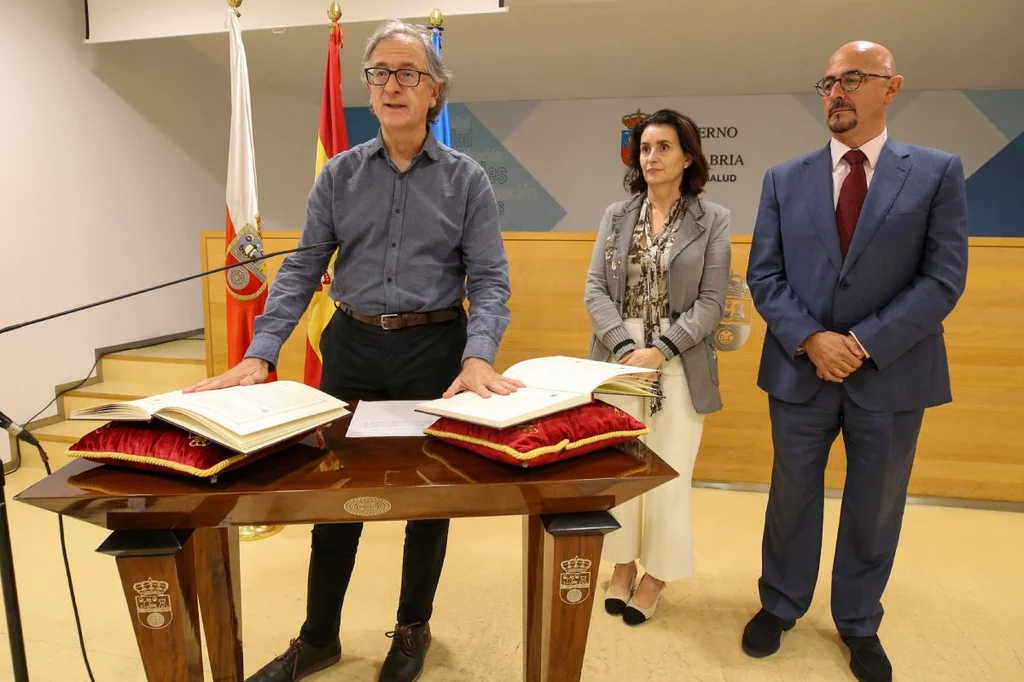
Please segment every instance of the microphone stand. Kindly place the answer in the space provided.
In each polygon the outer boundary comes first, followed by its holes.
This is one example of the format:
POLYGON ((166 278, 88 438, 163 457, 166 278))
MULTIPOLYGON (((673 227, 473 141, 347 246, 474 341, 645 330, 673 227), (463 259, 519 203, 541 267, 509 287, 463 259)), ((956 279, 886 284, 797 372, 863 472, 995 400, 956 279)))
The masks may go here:
POLYGON ((15 577, 5 494, 5 473, 0 465, 0 573, 9 637, 13 673, 15 682, 28 682, 27 666, 15 577))
MULTIPOLYGON (((18 600, 5 494, 5 473, 0 465, 0 574, 11 653, 12 666, 15 682, 29 682, 20 612, 18 600)), ((235 264, 224 266, 154 286, 5 327, 0 330, 0 335, 25 327, 135 296, 234 268, 257 263, 271 257, 326 247, 338 248, 342 242, 335 240, 250 257, 235 264)), ((46 464, 46 455, 33 436, 15 425, 13 431, 18 439, 36 446, 46 464)))

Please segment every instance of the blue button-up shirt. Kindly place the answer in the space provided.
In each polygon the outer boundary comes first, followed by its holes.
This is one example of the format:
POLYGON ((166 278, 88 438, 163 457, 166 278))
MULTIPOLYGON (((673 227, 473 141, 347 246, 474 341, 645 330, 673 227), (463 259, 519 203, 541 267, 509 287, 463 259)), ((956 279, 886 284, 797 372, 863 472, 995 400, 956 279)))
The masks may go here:
MULTIPOLYGON (((509 322, 509 267, 498 222, 496 198, 485 170, 470 157, 439 143, 429 131, 422 149, 403 173, 388 158, 382 136, 338 154, 326 163, 309 194, 305 224, 298 245, 342 239, 335 265, 330 298, 363 315, 422 312, 459 306, 467 295, 470 303, 468 339, 462 358, 477 357, 493 363, 502 337, 509 322)), ((305 311, 331 258, 326 248, 291 254, 282 263, 271 287, 264 313, 255 320, 254 336, 245 357, 259 357, 276 366, 280 349, 305 311)))

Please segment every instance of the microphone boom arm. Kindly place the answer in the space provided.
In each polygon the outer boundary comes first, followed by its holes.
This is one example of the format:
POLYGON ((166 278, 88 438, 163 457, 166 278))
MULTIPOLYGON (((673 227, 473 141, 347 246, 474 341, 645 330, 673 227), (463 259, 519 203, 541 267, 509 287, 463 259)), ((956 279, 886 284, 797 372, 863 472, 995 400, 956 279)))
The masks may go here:
POLYGON ((291 249, 269 253, 242 261, 233 265, 228 265, 129 293, 113 297, 35 319, 8 326, 0 329, 0 335, 28 326, 54 319, 70 314, 157 290, 219 272, 256 263, 272 257, 305 251, 327 246, 338 247, 341 242, 337 240, 333 240, 291 249))

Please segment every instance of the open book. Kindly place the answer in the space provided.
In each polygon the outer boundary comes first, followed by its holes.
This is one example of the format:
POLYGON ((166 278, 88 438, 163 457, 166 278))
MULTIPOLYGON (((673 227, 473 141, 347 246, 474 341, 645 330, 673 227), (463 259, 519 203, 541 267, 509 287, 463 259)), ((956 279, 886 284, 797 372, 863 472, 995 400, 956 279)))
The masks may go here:
POLYGON ((289 381, 278 381, 269 383, 234 387, 187 394, 176 391, 133 401, 118 402, 74 410, 69 419, 94 420, 149 421, 155 417, 241 453, 248 454, 313 430, 317 427, 349 414, 346 403, 307 385, 289 381))
POLYGON ((529 359, 514 365, 504 372, 504 376, 521 381, 526 386, 507 396, 493 394, 486 399, 473 392, 464 392, 450 398, 443 398, 420 403, 415 409, 425 413, 496 428, 503 428, 592 402, 596 393, 605 393, 650 396, 658 395, 652 380, 657 377, 657 370, 626 366, 620 364, 560 356, 529 359))

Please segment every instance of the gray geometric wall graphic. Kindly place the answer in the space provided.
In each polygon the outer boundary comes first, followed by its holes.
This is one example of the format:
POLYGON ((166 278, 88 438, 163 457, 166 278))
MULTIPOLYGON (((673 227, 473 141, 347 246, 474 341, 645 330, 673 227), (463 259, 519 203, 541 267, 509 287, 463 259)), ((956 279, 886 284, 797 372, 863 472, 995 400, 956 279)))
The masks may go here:
POLYGON ((503 231, 550 231, 566 215, 565 211, 508 150, 490 129, 464 104, 449 104, 449 114, 454 148, 470 156, 484 167, 491 181, 498 203, 499 223, 503 231))
POLYGON ((1013 140, 1024 133, 1024 90, 1002 90, 980 91, 966 90, 962 92, 971 102, 980 111, 1005 135, 1008 140, 1013 140))
POLYGON ((472 104, 472 112, 491 132, 497 140, 504 142, 541 103, 540 101, 485 102, 472 104))
MULTIPOLYGON (((803 106, 822 127, 827 130, 827 126, 824 115, 822 102, 822 98, 815 93, 794 95, 803 106)), ((919 96, 920 92, 910 91, 901 91, 888 109, 887 120, 891 123, 919 96)))

